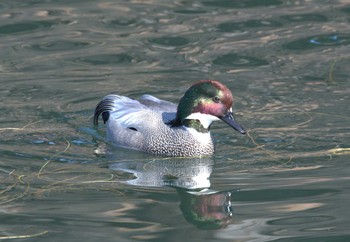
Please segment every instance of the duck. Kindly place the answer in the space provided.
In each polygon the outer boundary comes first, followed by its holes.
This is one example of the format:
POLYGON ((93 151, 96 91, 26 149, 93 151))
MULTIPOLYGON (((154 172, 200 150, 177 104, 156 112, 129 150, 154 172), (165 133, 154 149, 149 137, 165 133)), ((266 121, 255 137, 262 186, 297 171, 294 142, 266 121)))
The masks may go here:
POLYGON ((123 96, 114 94, 110 94, 102 98, 95 108, 93 122, 96 127, 98 126, 99 117, 101 116, 106 128, 106 140, 117 146, 140 151, 154 155, 177 157, 202 157, 214 155, 214 145, 210 132, 210 128, 213 121, 222 121, 237 131, 242 134, 246 134, 246 130, 238 123, 234 117, 232 109, 233 97, 230 89, 220 82, 215 80, 203 80, 194 83, 185 93, 177 105, 169 101, 163 100, 148 94, 142 95, 138 100, 123 96))

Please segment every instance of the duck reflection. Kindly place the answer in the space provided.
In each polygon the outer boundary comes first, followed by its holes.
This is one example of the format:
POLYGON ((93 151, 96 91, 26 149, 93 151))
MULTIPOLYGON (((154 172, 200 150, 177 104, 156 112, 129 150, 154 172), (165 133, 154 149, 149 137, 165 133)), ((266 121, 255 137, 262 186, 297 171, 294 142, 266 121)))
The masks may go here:
POLYGON ((217 229, 226 227, 232 221, 231 192, 225 191, 215 191, 210 189, 210 177, 213 167, 213 160, 208 158, 206 159, 185 159, 177 158, 168 160, 154 160, 147 163, 134 161, 126 162, 120 162, 112 164, 110 168, 115 170, 134 174, 134 179, 127 180, 126 183, 132 185, 146 187, 163 187, 167 186, 172 187, 176 190, 180 200, 180 208, 186 220, 201 229, 217 229))
POLYGON ((180 208, 186 220, 191 223, 202 229, 214 229, 225 228, 232 220, 231 196, 231 192, 217 192, 208 190, 199 192, 193 192, 180 189, 177 189, 181 203, 180 208))
POLYGON ((154 160, 146 163, 142 161, 142 162, 135 161, 115 163, 110 166, 111 169, 131 173, 136 177, 125 182, 131 185, 147 187, 160 187, 169 186, 193 190, 194 189, 202 189, 211 187, 209 178, 212 171, 213 161, 208 159, 174 159, 170 160, 154 160))

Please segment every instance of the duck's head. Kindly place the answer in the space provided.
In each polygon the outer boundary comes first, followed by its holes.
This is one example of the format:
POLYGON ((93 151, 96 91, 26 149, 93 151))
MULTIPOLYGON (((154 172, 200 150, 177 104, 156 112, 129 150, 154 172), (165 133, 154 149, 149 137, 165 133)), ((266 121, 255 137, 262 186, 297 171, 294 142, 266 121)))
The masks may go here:
POLYGON ((193 128, 200 132, 208 132, 212 121, 222 120, 234 129, 242 134, 246 133, 245 129, 239 124, 238 124, 234 118, 232 110, 233 99, 231 91, 224 85, 218 81, 210 80, 204 80, 194 84, 189 88, 181 99, 178 106, 176 119, 173 125, 178 126, 182 125, 193 128))

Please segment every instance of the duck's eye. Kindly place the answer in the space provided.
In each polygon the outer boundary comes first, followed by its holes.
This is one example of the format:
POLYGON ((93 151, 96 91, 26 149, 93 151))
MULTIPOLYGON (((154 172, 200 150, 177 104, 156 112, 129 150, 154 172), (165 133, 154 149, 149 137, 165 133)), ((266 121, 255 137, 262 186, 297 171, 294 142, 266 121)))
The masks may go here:
POLYGON ((216 97, 213 97, 213 101, 217 103, 220 102, 220 98, 218 96, 214 96, 216 97))

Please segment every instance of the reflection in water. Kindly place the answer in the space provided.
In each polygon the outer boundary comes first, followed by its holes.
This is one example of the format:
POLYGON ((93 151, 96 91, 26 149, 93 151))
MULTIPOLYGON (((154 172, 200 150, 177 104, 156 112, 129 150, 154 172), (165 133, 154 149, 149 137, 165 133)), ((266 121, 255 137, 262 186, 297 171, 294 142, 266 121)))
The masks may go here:
POLYGON ((208 189, 210 186, 210 175, 212 171, 213 161, 211 158, 194 158, 188 159, 181 158, 177 159, 154 160, 147 163, 143 161, 117 162, 111 165, 110 169, 134 174, 134 179, 128 180, 125 183, 132 185, 146 187, 162 187, 167 186, 175 188, 181 202, 180 208, 186 220, 191 223, 202 229, 217 229, 226 227, 232 219, 231 198, 231 192, 225 191, 220 192, 208 189))
POLYGON ((160 187, 169 186, 187 189, 204 189, 210 187, 209 177, 212 171, 213 159, 183 159, 178 159, 155 160, 145 163, 145 161, 133 161, 113 163, 110 167, 111 169, 131 173, 135 176, 135 179, 126 181, 126 183, 137 186, 150 187, 160 187))
POLYGON ((180 208, 186 220, 201 229, 215 229, 224 228, 230 223, 232 219, 231 196, 231 192, 216 192, 212 191, 194 192, 188 191, 181 189, 177 189, 178 194, 181 201, 180 208))

